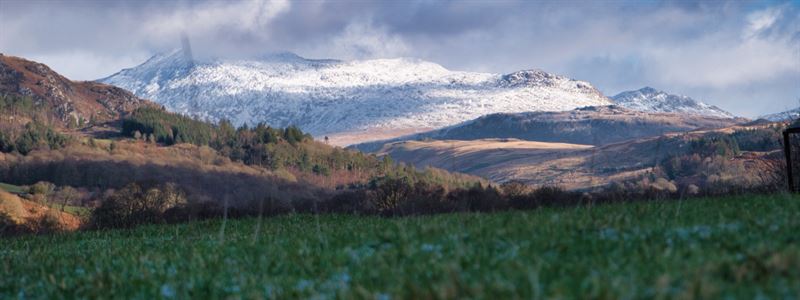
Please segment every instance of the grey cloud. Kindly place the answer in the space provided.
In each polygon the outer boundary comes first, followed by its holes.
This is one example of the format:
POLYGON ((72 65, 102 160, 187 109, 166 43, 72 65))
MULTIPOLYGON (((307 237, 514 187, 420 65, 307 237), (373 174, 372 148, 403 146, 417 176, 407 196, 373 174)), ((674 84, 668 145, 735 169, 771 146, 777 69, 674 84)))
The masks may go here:
POLYGON ((800 9, 796 2, 761 3, 747 2, 671 1, 650 2, 516 1, 339 1, 175 1, 148 0, 132 1, 30 1, 0 0, 0 52, 42 60, 69 76, 81 79, 99 78, 140 61, 152 54, 180 46, 180 33, 185 32, 192 40, 194 51, 199 56, 256 56, 275 51, 292 51, 307 57, 352 59, 394 56, 411 56, 433 61, 452 69, 505 73, 521 69, 539 68, 591 82, 608 95, 647 85, 695 97, 742 115, 751 116, 796 105, 800 90, 800 29, 800 9), (750 105, 755 97, 763 104, 757 107, 750 105))

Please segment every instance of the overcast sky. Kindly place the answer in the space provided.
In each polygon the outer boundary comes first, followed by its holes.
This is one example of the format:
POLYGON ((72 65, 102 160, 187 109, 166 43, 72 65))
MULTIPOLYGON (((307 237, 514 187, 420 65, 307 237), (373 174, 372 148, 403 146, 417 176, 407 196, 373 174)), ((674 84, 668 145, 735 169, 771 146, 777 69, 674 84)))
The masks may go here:
POLYGON ((502 73, 535 68, 590 82, 608 96, 627 90, 650 86, 672 93, 687 95, 746 117, 780 111, 800 105, 800 1, 733 2, 713 1, 553 1, 282 1, 178 1, 156 0, 117 1, 109 0, 84 1, 0 0, 0 52, 43 62, 71 79, 91 80, 107 76, 123 68, 135 66, 156 53, 179 47, 181 34, 185 32, 190 39, 196 56, 247 57, 278 51, 290 51, 309 58, 360 59, 398 57, 415 57, 439 63, 450 69, 502 73))

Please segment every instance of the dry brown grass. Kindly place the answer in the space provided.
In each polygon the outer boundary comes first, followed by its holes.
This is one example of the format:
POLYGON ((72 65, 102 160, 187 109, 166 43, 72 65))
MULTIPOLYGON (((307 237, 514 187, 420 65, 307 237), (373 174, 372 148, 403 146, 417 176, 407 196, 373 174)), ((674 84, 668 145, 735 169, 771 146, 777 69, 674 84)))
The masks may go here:
POLYGON ((24 222, 28 215, 24 207, 20 198, 15 195, 9 193, 2 190, 0 190, 0 212, 6 215, 10 220, 16 224, 20 224, 24 222))
MULTIPOLYGON (((465 141, 457 140, 437 140, 397 142, 388 144, 381 150, 380 155, 390 155, 397 160, 413 164, 418 167, 429 166, 476 175, 501 183, 513 180, 536 186, 554 185, 569 189, 585 189, 620 182, 639 179, 654 171, 654 166, 668 156, 685 151, 685 141, 698 138, 710 133, 731 133, 737 130, 757 128, 753 126, 734 126, 712 130, 704 130, 685 133, 671 133, 658 137, 644 138, 596 147, 586 145, 524 141, 513 139, 489 139, 465 141)), ((775 169, 766 153, 755 153, 751 152, 726 162, 723 172, 735 177, 744 174, 768 173, 775 169)), ((736 182, 745 185, 754 185, 774 179, 772 178, 763 179, 758 176, 749 176, 744 182, 738 178, 719 178, 721 182, 736 182)))
POLYGON ((510 139, 491 139, 469 140, 442 140, 420 141, 412 141, 404 142, 402 146, 410 150, 414 150, 426 148, 441 149, 447 149, 457 154, 466 154, 480 151, 491 150, 500 150, 502 149, 509 150, 573 150, 593 148, 593 146, 587 145, 564 143, 558 143, 531 141, 527 141, 508 138, 510 139))
POLYGON ((0 190, 0 212, 9 218, 14 224, 25 227, 32 231, 36 232, 45 228, 40 228, 45 221, 50 223, 47 230, 60 230, 73 231, 79 229, 82 223, 81 219, 69 213, 63 212, 51 207, 20 198, 17 196, 0 190))
MULTIPOLYGON (((342 147, 355 144, 367 142, 391 139, 404 136, 429 131, 436 128, 424 128, 396 129, 373 129, 366 131, 360 131, 346 132, 329 135, 329 144, 342 147)), ((316 139, 322 141, 323 137, 316 137, 316 139)))

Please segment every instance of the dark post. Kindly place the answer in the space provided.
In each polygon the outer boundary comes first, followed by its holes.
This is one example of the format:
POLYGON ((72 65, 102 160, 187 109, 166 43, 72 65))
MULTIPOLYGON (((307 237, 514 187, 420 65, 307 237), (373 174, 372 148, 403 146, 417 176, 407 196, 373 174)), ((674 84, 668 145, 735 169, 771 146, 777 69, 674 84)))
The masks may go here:
POLYGON ((788 185, 790 193, 795 191, 791 158, 791 148, 789 135, 791 134, 786 129, 783 133, 784 143, 784 149, 787 168, 788 185))
POLYGON ((796 188, 795 183, 793 171, 792 150, 791 140, 790 137, 794 134, 800 133, 800 127, 796 127, 794 128, 788 128, 783 131, 784 145, 784 149, 787 168, 787 172, 788 186, 790 192, 797 192, 796 188))

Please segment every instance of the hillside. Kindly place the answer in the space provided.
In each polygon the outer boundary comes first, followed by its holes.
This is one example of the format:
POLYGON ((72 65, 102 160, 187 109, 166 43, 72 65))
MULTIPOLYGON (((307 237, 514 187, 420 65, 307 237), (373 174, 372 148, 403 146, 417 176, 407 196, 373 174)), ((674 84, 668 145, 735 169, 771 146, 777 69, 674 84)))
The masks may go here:
POLYGON ((627 108, 639 111, 647 112, 664 113, 662 112, 709 116, 723 118, 734 118, 732 114, 723 110, 718 107, 701 102, 686 96, 669 94, 665 92, 649 87, 645 87, 639 90, 622 92, 612 97, 613 102, 617 105, 627 108))
POLYGON ((607 105, 612 103, 590 84, 537 70, 528 70, 505 74, 452 71, 434 63, 408 58, 349 61, 306 59, 290 53, 271 55, 252 60, 233 60, 219 59, 195 60, 179 49, 170 53, 155 56, 137 67, 123 70, 99 81, 126 88, 141 97, 151 99, 171 111, 212 120, 228 119, 237 125, 264 122, 273 127, 297 126, 317 137, 329 136, 332 144, 345 145, 362 141, 385 139, 452 125, 490 113, 534 111, 559 111, 594 105, 607 105))
MULTIPOLYGON (((27 73, 31 67, 58 84, 36 86, 46 92, 2 97, 10 106, 0 107, 12 122, 0 127, 0 182, 23 186, 42 185, 42 192, 34 196, 42 203, 50 203, 53 198, 61 197, 64 203, 95 211, 89 225, 98 228, 124 226, 168 220, 182 220, 220 216, 222 212, 240 215, 271 214, 315 211, 320 204, 345 191, 380 190, 385 182, 400 182, 405 185, 422 184, 447 191, 485 184, 485 180, 470 175, 454 174, 431 168, 417 169, 358 152, 327 145, 296 127, 276 128, 261 123, 236 127, 228 121, 213 123, 165 111, 118 88, 102 84, 73 82, 53 72, 44 65, 15 58, 8 58, 12 65, 21 66, 23 71, 8 70, 5 74, 16 74, 15 81, 7 80, 8 85, 24 92, 34 76, 27 73), (93 120, 115 124, 103 128, 114 133, 102 139, 86 132, 96 126, 93 121, 87 124, 62 123, 58 112, 66 106, 71 116, 86 114, 83 110, 104 103, 107 110, 99 109, 93 120), (130 97, 130 101, 112 102, 121 98, 85 98, 86 87, 97 87, 103 91, 117 91, 130 97)), ((375 201, 383 201, 381 193, 375 201)))
POLYGON ((0 236, 10 226, 27 226, 26 230, 35 232, 39 230, 77 230, 81 223, 80 219, 77 216, 43 204, 24 199, 0 189, 0 236), (8 222, 12 224, 3 223, 8 222))
POLYGON ((390 140, 358 144, 351 147, 368 152, 375 152, 382 148, 384 144, 401 141, 434 139, 439 140, 471 140, 501 138, 509 138, 532 141, 587 144, 592 145, 605 145, 638 138, 655 136, 671 132, 684 132, 704 128, 708 129, 726 127, 745 120, 741 119, 723 118, 689 114, 651 113, 632 110, 617 106, 582 107, 571 111, 555 112, 531 112, 507 114, 491 114, 456 125, 437 130, 402 137, 390 140))
POLYGON ((88 81, 72 81, 56 73, 46 65, 17 57, 0 54, 0 95, 3 99, 0 109, 8 109, 8 112, 3 114, 0 123, 22 124, 34 118, 40 118, 44 122, 57 127, 65 128, 69 127, 74 128, 98 124, 116 120, 140 107, 147 106, 156 106, 153 103, 139 98, 124 89, 106 84, 88 81))
POLYGON ((614 183, 633 182, 647 178, 652 179, 663 177, 684 185, 693 184, 703 187, 711 180, 732 180, 740 187, 755 186, 766 184, 777 178, 780 183, 783 179, 778 175, 783 168, 780 150, 780 128, 763 125, 759 127, 734 126, 713 130, 701 130, 685 133, 671 133, 598 146, 547 142, 524 141, 513 139, 440 140, 403 141, 386 144, 378 153, 419 167, 430 166, 480 176, 496 182, 518 181, 535 186, 555 185, 572 190, 581 190, 604 186, 614 183))

